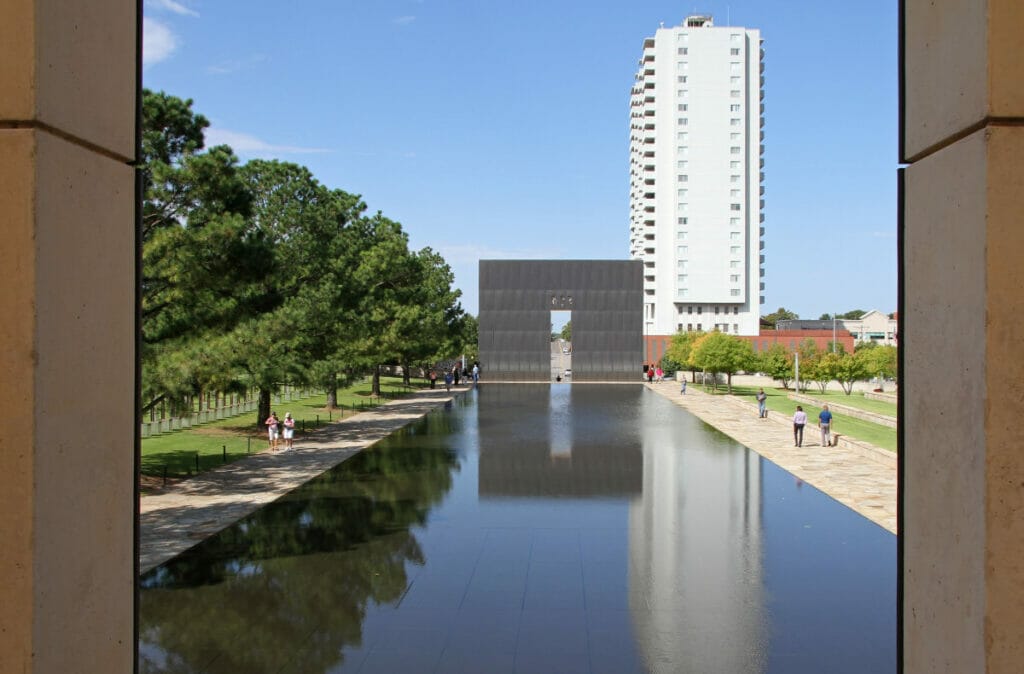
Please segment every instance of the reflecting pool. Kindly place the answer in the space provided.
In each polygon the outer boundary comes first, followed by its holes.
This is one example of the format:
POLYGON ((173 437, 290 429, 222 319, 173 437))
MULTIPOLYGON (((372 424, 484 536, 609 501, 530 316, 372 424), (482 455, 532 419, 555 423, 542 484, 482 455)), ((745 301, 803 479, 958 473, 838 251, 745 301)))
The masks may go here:
POLYGON ((483 385, 143 576, 140 597, 140 671, 229 673, 410 672, 699 672, 895 672, 896 537, 641 386, 483 385))

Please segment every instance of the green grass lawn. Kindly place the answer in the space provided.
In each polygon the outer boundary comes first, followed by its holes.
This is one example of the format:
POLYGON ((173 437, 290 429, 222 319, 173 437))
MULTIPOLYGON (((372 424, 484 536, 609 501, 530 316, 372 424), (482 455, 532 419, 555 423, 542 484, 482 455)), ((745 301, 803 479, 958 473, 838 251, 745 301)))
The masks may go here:
MULTIPOLYGON (((836 433, 869 443, 893 452, 897 451, 896 430, 866 421, 845 417, 841 414, 834 413, 832 430, 836 433)), ((779 388, 765 387, 768 409, 791 417, 796 410, 798 403, 789 399, 788 394, 792 392, 779 388)), ((808 417, 808 424, 805 430, 805 436, 812 438, 816 437, 817 429, 817 416, 822 408, 803 403, 804 410, 808 417)), ((733 395, 756 404, 755 396, 759 387, 747 386, 733 386, 733 395)), ((719 394, 726 394, 726 387, 719 387, 719 394)), ((840 393, 841 398, 847 397, 840 393)), ((832 402, 826 397, 825 401, 832 402)))
POLYGON ((885 401, 868 399, 857 391, 848 396, 844 392, 828 390, 824 395, 815 387, 811 387, 804 394, 819 400, 823 403, 847 405, 861 410, 893 417, 897 417, 897 404, 885 401))
MULTIPOLYGON (((268 449, 268 442, 265 426, 258 422, 255 411, 186 429, 142 439, 142 475, 160 477, 165 474, 171 478, 185 477, 268 449)), ((400 378, 381 377, 382 398, 370 396, 371 385, 369 379, 337 391, 339 409, 330 412, 325 408, 326 395, 321 393, 304 399, 272 404, 272 408, 282 420, 289 411, 296 421, 296 440, 333 420, 349 416, 384 403, 388 400, 426 386, 426 382, 414 382, 412 388, 403 386, 400 378)))

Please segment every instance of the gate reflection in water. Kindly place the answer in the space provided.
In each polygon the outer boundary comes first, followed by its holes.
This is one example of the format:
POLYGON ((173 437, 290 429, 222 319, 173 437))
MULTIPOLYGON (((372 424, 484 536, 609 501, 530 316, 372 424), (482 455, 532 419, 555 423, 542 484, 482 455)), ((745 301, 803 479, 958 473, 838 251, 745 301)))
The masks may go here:
POLYGON ((140 607, 140 670, 144 672, 895 672, 895 537, 639 385, 481 385, 474 392, 360 454, 143 577, 140 607))

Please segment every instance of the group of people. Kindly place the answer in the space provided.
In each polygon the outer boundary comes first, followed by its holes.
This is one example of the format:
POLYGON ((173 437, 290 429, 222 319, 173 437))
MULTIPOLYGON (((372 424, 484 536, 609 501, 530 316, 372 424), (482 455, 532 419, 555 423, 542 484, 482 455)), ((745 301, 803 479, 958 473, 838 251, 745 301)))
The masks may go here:
POLYGON ((295 426, 295 422, 290 412, 286 414, 284 420, 279 419, 276 411, 272 411, 269 417, 266 419, 265 424, 268 430, 268 435, 270 446, 270 451, 275 452, 279 450, 280 442, 283 438, 284 446, 280 451, 289 451, 294 449, 293 443, 295 426))
POLYGON ((645 375, 647 379, 648 383, 659 382, 664 382, 664 370, 659 366, 651 365, 647 367, 645 375))
MULTIPOLYGON (((456 365, 449 371, 445 371, 444 376, 444 381, 447 391, 451 390, 452 385, 458 386, 462 378, 468 381, 471 377, 474 384, 479 381, 480 371, 479 362, 474 362, 471 370, 463 369, 456 365)), ((428 375, 430 383, 430 388, 434 390, 437 379, 437 370, 431 369, 428 375)))
MULTIPOLYGON (((821 447, 832 446, 831 430, 832 414, 829 409, 828 404, 824 404, 822 410, 818 416, 818 425, 821 435, 821 447)), ((808 418, 801 405, 798 405, 793 417, 794 446, 798 447, 802 447, 804 428, 807 422, 808 418)))

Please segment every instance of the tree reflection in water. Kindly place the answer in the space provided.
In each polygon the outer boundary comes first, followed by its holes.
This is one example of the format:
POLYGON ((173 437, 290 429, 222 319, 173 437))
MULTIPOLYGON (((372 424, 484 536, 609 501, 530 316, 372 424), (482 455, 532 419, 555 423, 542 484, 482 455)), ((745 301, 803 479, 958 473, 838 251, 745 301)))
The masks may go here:
POLYGON ((424 525, 430 510, 452 487, 452 471, 460 468, 455 452, 441 445, 452 417, 434 413, 404 431, 355 456, 339 466, 143 576, 140 595, 140 672, 275 672, 287 663, 301 671, 322 671, 342 663, 344 647, 361 645, 363 620, 368 604, 396 603, 408 586, 406 564, 423 565, 426 559, 410 527, 424 525), (421 434, 430 427, 431 446, 404 442, 407 436, 421 434))

